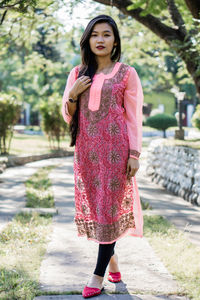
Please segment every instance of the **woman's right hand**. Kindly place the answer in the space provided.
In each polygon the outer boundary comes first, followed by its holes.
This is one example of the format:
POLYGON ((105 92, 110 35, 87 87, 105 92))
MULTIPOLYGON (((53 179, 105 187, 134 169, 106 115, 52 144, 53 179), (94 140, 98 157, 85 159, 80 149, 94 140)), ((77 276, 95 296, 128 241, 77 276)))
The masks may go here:
POLYGON ((85 91, 85 90, 91 86, 91 80, 89 76, 84 76, 84 75, 80 77, 75 81, 75 82, 72 87, 69 93, 69 96, 75 100, 77 99, 79 95, 85 91))

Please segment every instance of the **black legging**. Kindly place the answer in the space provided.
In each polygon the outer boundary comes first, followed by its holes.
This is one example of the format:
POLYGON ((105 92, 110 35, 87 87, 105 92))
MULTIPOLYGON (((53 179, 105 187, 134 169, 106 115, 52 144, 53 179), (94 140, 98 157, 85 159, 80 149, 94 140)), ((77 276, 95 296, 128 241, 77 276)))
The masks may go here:
POLYGON ((96 275, 98 275, 104 277, 106 269, 112 255, 114 255, 114 249, 116 242, 115 242, 111 244, 99 244, 99 248, 97 262, 96 267, 94 273, 96 275))

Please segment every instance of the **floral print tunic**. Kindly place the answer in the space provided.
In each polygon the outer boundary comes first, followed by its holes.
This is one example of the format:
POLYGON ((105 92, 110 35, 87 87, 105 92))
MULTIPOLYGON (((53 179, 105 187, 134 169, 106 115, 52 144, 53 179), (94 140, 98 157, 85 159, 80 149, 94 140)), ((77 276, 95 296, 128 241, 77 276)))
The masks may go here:
MULTIPOLYGON (((141 84, 138 76, 134 68, 120 62, 116 62, 111 74, 106 74, 101 73, 94 76, 91 87, 81 94, 80 100, 79 121, 79 125, 76 142, 74 157, 75 199, 75 221, 79 236, 87 236, 87 238, 102 244, 107 244, 112 243, 125 235, 139 236, 142 237, 143 233, 143 220, 136 178, 128 180, 126 173, 128 158, 131 157, 138 159, 141 151, 142 129, 142 116, 143 94, 141 84)), ((78 76, 79 66, 73 68, 69 75, 63 97, 62 113, 65 121, 70 124, 71 118, 67 109, 68 93, 78 76)))

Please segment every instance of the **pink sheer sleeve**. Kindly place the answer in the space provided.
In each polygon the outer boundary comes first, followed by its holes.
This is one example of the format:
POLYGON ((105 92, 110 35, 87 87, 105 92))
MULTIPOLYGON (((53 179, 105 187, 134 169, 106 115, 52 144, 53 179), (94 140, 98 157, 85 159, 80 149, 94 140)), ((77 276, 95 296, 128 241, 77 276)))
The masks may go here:
POLYGON ((136 71, 133 67, 131 67, 124 95, 124 105, 125 111, 124 115, 127 125, 127 127, 129 139, 130 155, 128 156, 138 159, 140 155, 142 146, 142 117, 143 97, 143 93, 141 83, 138 75, 136 71))
POLYGON ((63 96, 62 101, 62 114, 65 121, 65 122, 69 124, 72 118, 68 111, 68 105, 66 104, 68 100, 68 97, 69 91, 73 85, 77 78, 78 72, 78 65, 71 70, 71 71, 67 79, 67 80, 63 96))

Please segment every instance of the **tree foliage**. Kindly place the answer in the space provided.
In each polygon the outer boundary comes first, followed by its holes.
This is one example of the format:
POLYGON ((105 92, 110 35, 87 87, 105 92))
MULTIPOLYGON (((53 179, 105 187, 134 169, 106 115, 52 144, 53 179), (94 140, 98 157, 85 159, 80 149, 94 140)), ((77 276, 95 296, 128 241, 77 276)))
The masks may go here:
POLYGON ((17 122, 20 116, 21 108, 21 104, 17 98, 7 94, 0 93, 0 152, 1 154, 5 154, 9 153, 10 145, 13 134, 13 130, 14 126, 17 122))
POLYGON ((192 125, 200 130, 200 103, 198 106, 197 104, 196 110, 192 117, 192 125))
POLYGON ((56 150, 60 149, 60 141, 62 137, 65 137, 67 130, 67 125, 65 121, 63 119, 61 112, 61 102, 57 100, 59 99, 59 95, 58 93, 54 93, 49 97, 48 102, 43 101, 40 106, 40 110, 42 115, 42 127, 45 133, 47 134, 51 150, 52 149, 56 149, 56 150), (56 146, 54 145, 57 144, 56 146))
POLYGON ((182 60, 185 64, 188 72, 192 78, 196 87, 198 98, 200 95, 200 20, 200 5, 199 1, 191 0, 169 0, 165 1, 153 0, 148 1, 142 0, 137 0, 133 1, 129 0, 93 0, 93 1, 110 6, 112 5, 116 7, 124 14, 136 20, 147 28, 162 40, 165 41, 169 48, 173 50, 182 60))
POLYGON ((147 118, 146 123, 146 125, 156 129, 164 131, 163 132, 163 137, 166 138, 166 129, 169 129, 167 128, 175 126, 177 125, 177 121, 175 117, 167 114, 157 114, 153 116, 147 118))
POLYGON ((19 11, 10 9, 1 27, 0 44, 0 92, 16 95, 20 98, 22 102, 27 102, 31 104, 31 118, 39 108, 41 101, 48 101, 48 98, 54 93, 59 93, 61 99, 66 82, 68 72, 73 66, 74 53, 77 53, 71 42, 73 37, 71 32, 64 32, 63 25, 58 19, 55 13, 60 7, 62 1, 45 1, 41 0, 37 2, 37 7, 31 8, 24 15, 19 11))
POLYGON ((0 2, 0 10, 1 8, 0 17, 0 25, 2 25, 5 19, 5 18, 9 11, 13 11, 22 13, 27 13, 30 8, 35 8, 37 4, 38 0, 3 0, 1 1, 0 2))

